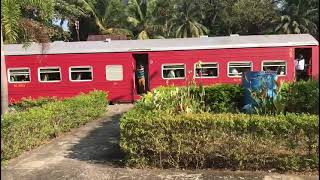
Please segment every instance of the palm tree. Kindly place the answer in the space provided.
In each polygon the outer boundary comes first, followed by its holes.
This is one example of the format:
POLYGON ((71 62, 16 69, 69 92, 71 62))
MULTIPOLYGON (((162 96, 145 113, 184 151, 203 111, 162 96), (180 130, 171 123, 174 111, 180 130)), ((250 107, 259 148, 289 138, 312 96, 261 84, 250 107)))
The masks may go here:
POLYGON ((208 29, 202 24, 200 22, 201 18, 201 14, 200 13, 199 8, 193 1, 189 0, 183 0, 179 1, 175 8, 175 12, 173 17, 170 21, 170 31, 173 35, 174 36, 178 38, 195 37, 200 37, 198 36, 204 35, 208 33, 208 29))
POLYGON ((87 17, 90 16, 86 13, 89 12, 90 12, 91 8, 91 6, 89 6, 90 9, 86 9, 88 4, 92 4, 90 2, 84 1, 66 0, 55 0, 55 4, 54 8, 55 18, 60 20, 61 25, 63 24, 65 20, 74 22, 76 20, 81 16, 87 17))
POLYGON ((313 5, 312 7, 312 5, 313 1, 291 0, 286 0, 283 6, 283 11, 281 16, 277 19, 273 21, 276 24, 275 31, 276 32, 289 34, 294 33, 296 34, 305 33, 317 34, 317 29, 318 31, 317 25, 314 21, 318 16, 318 7, 313 5))
POLYGON ((28 42, 34 40, 38 42, 45 42, 50 38, 46 36, 47 34, 44 23, 48 23, 53 13, 53 6, 54 4, 52 0, 2 0, 1 3, 1 114, 6 113, 8 109, 8 91, 6 73, 6 67, 4 54, 3 47, 3 38, 5 38, 5 41, 9 43, 15 43, 20 42, 28 44, 28 42))
MULTIPOLYGON (((125 8, 125 6, 121 0, 80 0, 76 2, 73 2, 73 5, 77 6, 83 12, 85 12, 85 15, 81 15, 77 17, 85 17, 85 20, 90 20, 92 17, 95 22, 95 26, 96 25, 100 34, 123 34, 127 36, 132 36, 132 32, 122 27, 125 20, 125 13, 124 15, 123 11, 125 8), (89 13, 91 16, 90 18, 88 15, 89 13)), ((62 0, 65 1, 67 0, 62 0)))
POLYGON ((159 30, 160 32, 162 28, 163 27, 156 23, 157 21, 157 17, 155 16, 156 10, 157 1, 155 0, 129 0, 128 3, 127 13, 128 15, 127 20, 129 24, 133 26, 134 30, 134 34, 136 34, 136 38, 139 39, 162 38, 164 37, 160 36, 159 30))

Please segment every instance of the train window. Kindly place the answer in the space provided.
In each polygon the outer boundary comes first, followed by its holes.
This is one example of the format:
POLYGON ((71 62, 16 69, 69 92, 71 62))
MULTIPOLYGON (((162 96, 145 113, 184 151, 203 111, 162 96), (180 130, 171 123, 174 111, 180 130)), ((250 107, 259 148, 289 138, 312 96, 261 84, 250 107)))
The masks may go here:
POLYGON ((195 64, 195 72, 194 70, 195 75, 193 75, 197 78, 203 77, 206 78, 211 78, 218 77, 218 63, 203 63, 199 64, 195 64))
POLYGON ((58 67, 47 67, 45 68, 39 68, 39 81, 42 82, 54 82, 61 81, 61 75, 60 68, 58 67))
POLYGON ((106 80, 111 81, 119 81, 123 80, 123 66, 121 65, 107 65, 106 68, 106 80))
POLYGON ((231 62, 229 63, 228 64, 228 76, 231 77, 241 77, 241 76, 243 72, 247 72, 252 70, 252 63, 250 62, 231 62))
POLYGON ((93 79, 92 76, 92 67, 70 67, 70 80, 73 81, 91 81, 93 79))
POLYGON ((277 73, 277 75, 282 76, 286 75, 286 70, 287 72, 286 66, 286 62, 284 61, 263 61, 262 64, 262 70, 265 71, 276 71, 277 73))
POLYGON ((15 68, 11 69, 8 69, 8 82, 11 83, 23 83, 30 82, 30 69, 28 68, 15 68))
POLYGON ((162 65, 162 75, 163 79, 184 79, 185 77, 185 64, 165 64, 167 65, 162 65))

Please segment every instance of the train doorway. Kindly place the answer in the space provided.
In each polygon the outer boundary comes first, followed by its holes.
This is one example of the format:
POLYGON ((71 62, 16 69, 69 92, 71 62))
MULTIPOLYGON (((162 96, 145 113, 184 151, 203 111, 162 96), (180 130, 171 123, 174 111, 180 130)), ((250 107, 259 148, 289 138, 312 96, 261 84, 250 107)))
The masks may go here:
POLYGON ((148 54, 144 53, 142 54, 133 54, 133 58, 135 59, 135 80, 136 88, 135 86, 136 92, 137 94, 141 95, 146 92, 149 91, 149 69, 148 54), (141 67, 144 69, 142 70, 138 68, 141 67), (141 78, 143 74, 144 80, 141 78), (141 72, 143 71, 143 73, 142 75, 141 72), (144 90, 143 88, 144 85, 144 90))
POLYGON ((306 80, 311 79, 312 75, 311 64, 312 66, 312 48, 296 48, 295 51, 295 57, 294 61, 295 65, 295 69, 296 81, 302 80, 306 80))

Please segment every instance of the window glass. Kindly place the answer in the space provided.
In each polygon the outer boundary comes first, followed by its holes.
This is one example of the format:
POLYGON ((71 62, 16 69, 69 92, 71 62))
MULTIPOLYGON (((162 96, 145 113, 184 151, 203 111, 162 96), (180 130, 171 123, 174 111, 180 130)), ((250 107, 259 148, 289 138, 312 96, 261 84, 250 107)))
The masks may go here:
POLYGON ((228 72, 228 76, 236 77, 240 77, 244 71, 245 72, 251 71, 252 67, 252 63, 250 62, 232 62, 234 63, 229 63, 228 72))
POLYGON ((60 68, 41 68, 39 69, 39 73, 40 81, 42 82, 59 81, 61 80, 61 77, 60 68))
POLYGON ((216 63, 202 63, 200 64, 196 64, 195 67, 195 77, 218 77, 218 64, 216 63))
POLYGON ((111 81, 119 81, 123 80, 123 69, 122 65, 110 65, 106 66, 106 80, 111 81))
POLYGON ((85 81, 92 80, 92 67, 71 67, 70 70, 71 76, 71 80, 74 81, 85 81))
POLYGON ((269 61, 271 62, 263 62, 263 71, 273 71, 277 72, 277 75, 286 75, 286 62, 282 61, 283 62, 273 62, 269 61))
POLYGON ((16 82, 30 82, 30 69, 28 68, 22 68, 18 69, 9 69, 9 82, 13 83, 16 82))
POLYGON ((174 65, 163 65, 163 72, 162 72, 164 80, 165 79, 178 79, 185 78, 185 65, 183 64, 176 65, 176 64, 174 65))

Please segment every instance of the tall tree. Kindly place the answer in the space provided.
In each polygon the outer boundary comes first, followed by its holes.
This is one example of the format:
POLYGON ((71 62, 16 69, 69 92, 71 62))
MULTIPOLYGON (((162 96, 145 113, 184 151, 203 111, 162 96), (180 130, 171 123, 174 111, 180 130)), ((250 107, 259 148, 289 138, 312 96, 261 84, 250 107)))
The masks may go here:
POLYGON ((158 17, 155 16, 157 6, 156 8, 157 1, 155 0, 130 0, 128 1, 127 14, 127 20, 133 29, 133 33, 134 33, 137 39, 138 39, 161 38, 160 34, 156 34, 162 27, 163 26, 157 24, 156 22, 158 17))
POLYGON ((122 28, 127 26, 126 15, 124 11, 126 7, 122 0, 98 0, 93 10, 97 25, 99 27, 101 35, 102 34, 116 34, 125 35, 131 37, 132 35, 131 31, 126 28, 122 28))
MULTIPOLYGON (((71 27, 71 33, 73 34, 75 33, 74 28, 74 22, 76 18, 80 23, 80 39, 85 40, 90 33, 95 34, 113 34, 131 36, 131 32, 125 28, 126 24, 125 5, 121 0, 77 0, 79 1, 70 2, 71 5, 75 6, 85 14, 79 14, 77 17, 70 20, 69 27, 71 27)), ((72 0, 62 0, 65 1, 74 1, 72 0)))
POLYGON ((238 0, 234 5, 232 11, 233 9, 233 19, 232 17, 235 32, 237 33, 246 34, 259 34, 264 32, 266 28, 270 25, 270 21, 271 21, 275 18, 276 12, 276 6, 273 2, 272 0, 238 0))
POLYGON ((3 29, 3 36, 5 43, 18 43, 34 41, 40 40, 40 38, 46 37, 47 32, 46 25, 51 24, 51 20, 53 15, 54 9, 54 4, 53 0, 1 0, 1 21, 3 29), (34 29, 41 30, 39 31, 34 31, 34 29))
POLYGON ((14 43, 21 42, 26 44, 31 41, 43 42, 47 42, 48 38, 45 26, 44 24, 48 22, 52 16, 53 12, 53 1, 49 0, 2 0, 1 3, 1 113, 5 113, 8 109, 8 91, 6 73, 5 59, 4 55, 3 46, 3 35, 6 39, 6 42, 10 43, 14 43))
POLYGON ((1 28, 1 114, 6 113, 8 110, 8 86, 6 70, 6 66, 3 47, 3 42, 2 25, 1 28))
MULTIPOLYGON (((56 25, 52 24, 51 29, 49 33, 51 41, 52 40, 61 40, 68 41, 72 39, 71 35, 73 31, 69 29, 69 31, 64 31, 62 27, 63 24, 67 23, 69 26, 69 28, 73 27, 75 22, 80 20, 81 18, 85 17, 89 18, 90 16, 90 10, 86 9, 86 6, 84 5, 86 1, 76 0, 55 0, 54 11, 54 21, 60 21, 60 25, 56 25)), ((77 39, 77 35, 76 37, 73 39, 77 39)))
POLYGON ((198 37, 202 35, 204 35, 208 33, 208 29, 202 24, 201 23, 201 13, 200 13, 198 4, 191 0, 181 0, 176 4, 175 9, 175 11, 171 20, 170 21, 170 34, 171 32, 174 37, 180 38, 193 37, 198 37))
POLYGON ((275 20, 273 21, 276 25, 274 31, 280 33, 285 33, 289 34, 294 33, 310 33, 317 37, 319 36, 318 34, 319 12, 319 1, 317 0, 310 0, 306 1, 298 0, 285 0, 282 2, 281 11, 281 16, 275 20))
POLYGON ((197 3, 198 3, 200 8, 199 9, 201 13, 202 17, 203 25, 207 27, 209 30, 210 34, 215 35, 214 33, 216 22, 217 19, 219 14, 224 10, 224 0, 198 0, 197 3))
POLYGON ((275 18, 276 14, 276 3, 271 0, 230 0, 228 1, 221 1, 221 8, 219 13, 217 16, 217 22, 213 31, 215 33, 219 35, 228 35, 236 33, 239 34, 260 34, 264 33, 265 29, 271 24, 270 22, 275 18))
POLYGON ((174 7, 176 3, 176 0, 157 0, 156 4, 155 15, 153 16, 157 17, 154 23, 161 26, 161 28, 157 28, 157 32, 154 34, 158 34, 166 38, 170 37, 169 30, 169 26, 170 18, 171 20, 174 13, 174 7))

